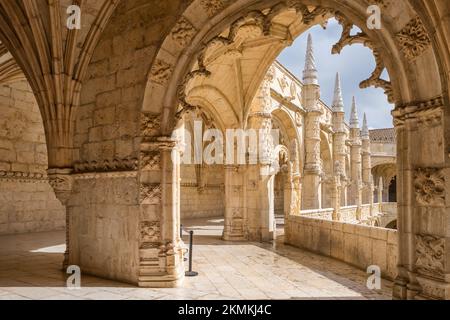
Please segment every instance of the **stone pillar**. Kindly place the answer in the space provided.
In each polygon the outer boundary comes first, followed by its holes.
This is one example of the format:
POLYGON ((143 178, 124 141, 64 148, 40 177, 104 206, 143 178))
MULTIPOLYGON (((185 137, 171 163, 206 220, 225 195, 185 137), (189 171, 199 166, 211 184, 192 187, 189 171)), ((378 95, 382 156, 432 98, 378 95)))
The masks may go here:
POLYGON ((306 110, 305 129, 305 141, 306 159, 304 171, 304 185, 309 187, 303 189, 303 209, 321 209, 321 169, 321 158, 320 154, 321 134, 320 122, 322 113, 319 103, 320 95, 320 88, 318 80, 313 51, 311 34, 309 35, 308 42, 305 65, 303 76, 304 85, 302 90, 303 105, 306 110))
POLYGON ((333 180, 332 188, 332 196, 333 212, 332 219, 335 221, 340 221, 341 219, 341 189, 340 176, 336 175, 333 180))
POLYGON ((244 211, 244 202, 245 198, 243 184, 243 174, 244 166, 227 165, 224 167, 225 175, 225 215, 224 219, 225 221, 223 237, 224 241, 243 241, 247 240, 246 221, 246 214, 244 211))
POLYGON ((73 183, 73 179, 71 175, 73 170, 71 169, 49 169, 48 172, 49 183, 53 189, 57 198, 61 203, 64 207, 66 212, 66 249, 64 254, 63 271, 66 271, 70 263, 71 242, 70 242, 72 230, 71 219, 69 212, 67 209, 68 202, 72 192, 73 183))
POLYGON ((363 126, 361 134, 362 148, 362 172, 363 194, 363 198, 362 200, 363 204, 369 204, 373 195, 372 189, 371 184, 372 186, 372 175, 371 171, 372 169, 371 160, 370 137, 367 120, 366 114, 364 114, 364 119, 363 126))
POLYGON ((395 281, 393 295, 395 299, 439 299, 446 300, 450 299, 450 266, 449 235, 450 225, 448 217, 450 193, 449 180, 450 172, 449 168, 450 160, 445 145, 444 125, 443 116, 445 107, 443 99, 436 99, 429 102, 425 102, 419 106, 397 107, 393 113, 397 130, 398 192, 398 234, 399 238, 398 257, 398 276, 395 281))
POLYGON ((352 112, 350 122, 351 157, 351 183, 350 200, 352 205, 358 205, 357 215, 358 217, 358 211, 360 212, 362 201, 362 191, 361 193, 362 185, 362 158, 361 151, 362 147, 361 136, 357 111, 356 102, 355 98, 353 98, 352 112))
POLYGON ((140 178, 140 191, 141 213, 139 228, 140 237, 139 258, 139 287, 175 287, 181 285, 184 279, 184 245, 179 235, 180 221, 180 153, 177 147, 177 141, 168 137, 159 137, 147 142, 142 142, 141 151, 144 159, 149 159, 149 164, 142 167, 140 178))
POLYGON ((346 154, 347 156, 346 147, 347 135, 345 129, 345 113, 339 74, 336 74, 336 79, 334 95, 333 106, 332 105, 333 115, 332 119, 333 125, 333 157, 335 166, 334 170, 336 175, 339 175, 339 181, 341 193, 340 196, 340 206, 347 206, 347 197, 346 174, 345 170, 346 166, 346 154))
POLYGON ((378 198, 378 203, 380 204, 380 208, 381 210, 381 205, 383 202, 383 191, 384 193, 383 178, 381 177, 379 177, 378 188, 377 186, 378 198))

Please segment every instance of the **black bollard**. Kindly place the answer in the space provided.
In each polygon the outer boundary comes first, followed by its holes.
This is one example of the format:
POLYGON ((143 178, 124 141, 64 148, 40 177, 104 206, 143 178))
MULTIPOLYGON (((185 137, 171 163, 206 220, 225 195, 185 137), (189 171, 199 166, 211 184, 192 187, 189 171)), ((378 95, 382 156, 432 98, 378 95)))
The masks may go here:
POLYGON ((185 276, 190 277, 194 277, 198 276, 198 272, 193 271, 193 266, 192 268, 193 261, 192 256, 193 258, 193 241, 194 231, 190 231, 189 234, 190 234, 189 253, 189 272, 188 270, 185 274, 185 276))
POLYGON ((183 236, 183 226, 184 225, 180 224, 180 238, 184 237, 183 236))

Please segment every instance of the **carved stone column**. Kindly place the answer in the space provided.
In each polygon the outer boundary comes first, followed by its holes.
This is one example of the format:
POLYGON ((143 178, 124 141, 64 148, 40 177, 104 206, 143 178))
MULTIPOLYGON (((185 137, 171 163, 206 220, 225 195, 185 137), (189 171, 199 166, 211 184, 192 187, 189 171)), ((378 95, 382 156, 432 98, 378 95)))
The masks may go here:
POLYGON ((141 160, 140 189, 141 213, 140 226, 140 246, 139 287, 175 287, 180 285, 184 278, 184 246, 179 234, 180 214, 180 153, 177 147, 177 142, 168 137, 158 137, 142 143, 141 148, 142 155, 141 160))
POLYGON ((224 241, 243 241, 247 240, 246 221, 246 214, 243 209, 244 208, 243 179, 243 166, 238 166, 228 165, 224 167, 225 175, 225 221, 223 237, 224 241))
POLYGON ((72 192, 73 183, 73 179, 71 175, 73 171, 72 169, 49 169, 48 172, 49 183, 53 189, 57 198, 61 203, 64 207, 66 212, 66 250, 64 254, 63 270, 66 270, 70 263, 70 235, 72 231, 71 228, 71 218, 68 210, 67 209, 67 205, 72 192))
POLYGON ((318 109, 313 109, 308 111, 307 110, 306 121, 306 133, 305 138, 306 160, 304 172, 304 185, 308 187, 303 190, 303 209, 307 210, 310 209, 321 209, 321 175, 322 171, 321 164, 321 156, 320 152, 321 136, 320 119, 322 115, 322 111, 318 109))
POLYGON ((449 159, 445 144, 443 115, 444 105, 443 100, 439 98, 427 102, 406 106, 397 107, 394 113, 397 131, 398 147, 398 223, 399 242, 398 277, 395 282, 394 289, 394 299, 450 299, 450 254, 448 249, 450 224, 448 219, 449 205, 449 159))

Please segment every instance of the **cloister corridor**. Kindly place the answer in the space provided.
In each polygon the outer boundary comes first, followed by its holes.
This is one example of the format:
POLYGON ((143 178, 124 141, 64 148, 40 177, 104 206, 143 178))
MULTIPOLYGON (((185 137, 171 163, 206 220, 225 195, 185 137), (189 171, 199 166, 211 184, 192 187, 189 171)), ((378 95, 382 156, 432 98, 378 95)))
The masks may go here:
MULTIPOLYGON (((199 272, 199 276, 194 278, 186 278, 183 287, 174 289, 146 289, 89 276, 81 276, 81 289, 73 290, 66 289, 66 275, 61 271, 64 249, 64 232, 48 232, 0 237, 0 300, 21 299, 65 300, 141 300, 169 299, 208 300, 251 299, 257 300, 276 299, 294 299, 298 300, 327 299, 390 300, 392 291, 392 282, 383 280, 381 291, 372 291, 366 288, 367 274, 339 261, 283 245, 283 235, 279 236, 276 243, 227 243, 220 239, 223 229, 221 218, 204 220, 184 220, 184 226, 187 231, 194 230, 195 234, 194 259, 194 270, 199 272)), ((184 240, 188 244, 188 236, 185 231, 184 240)))

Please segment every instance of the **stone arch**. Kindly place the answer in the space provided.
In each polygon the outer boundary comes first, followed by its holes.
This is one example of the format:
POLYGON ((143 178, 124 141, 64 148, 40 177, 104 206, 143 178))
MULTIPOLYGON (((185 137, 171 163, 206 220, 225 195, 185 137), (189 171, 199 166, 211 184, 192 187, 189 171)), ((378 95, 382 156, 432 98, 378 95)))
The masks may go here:
MULTIPOLYGON (((425 31, 425 36, 419 47, 411 47, 409 39, 414 38, 416 30, 425 28, 420 20, 414 16, 417 15, 408 4, 404 2, 405 10, 401 10, 403 17, 402 24, 404 28, 400 30, 400 23, 393 21, 383 21, 386 27, 379 31, 367 31, 363 20, 365 7, 352 1, 341 7, 341 14, 360 27, 364 35, 350 36, 351 24, 343 22, 344 28, 343 36, 335 49, 339 51, 341 45, 361 41, 368 45, 375 45, 374 49, 377 67, 371 78, 361 84, 362 88, 373 84, 384 87, 391 101, 395 101, 398 109, 394 113, 399 130, 404 130, 404 115, 410 113, 408 107, 417 105, 416 101, 431 101, 426 103, 418 103, 418 109, 424 109, 431 105, 435 110, 441 110, 445 102, 438 97, 443 95, 440 76, 436 80, 437 70, 436 60, 425 31), (419 75, 423 78, 435 79, 439 85, 432 91, 426 92, 418 88, 414 81, 419 75), (417 59, 429 59, 430 70, 414 66, 410 63, 417 59), (385 66, 393 83, 389 83, 379 78, 385 66), (437 100, 429 100, 438 95, 437 100), (410 20, 405 21, 405 17, 410 20)), ((170 85, 167 90, 161 87, 161 96, 166 97, 157 102, 163 111, 164 127, 163 132, 170 132, 172 115, 191 107, 184 99, 184 93, 181 88, 189 83, 193 78, 199 76, 203 78, 211 77, 211 72, 203 59, 207 50, 214 46, 232 46, 241 27, 248 27, 245 31, 250 38, 265 33, 270 33, 271 25, 267 20, 261 18, 261 12, 252 13, 247 16, 252 21, 249 26, 245 26, 246 17, 236 20, 237 10, 244 2, 236 2, 226 8, 212 12, 210 22, 206 29, 202 29, 192 41, 190 47, 184 52, 195 52, 194 47, 201 48, 197 43, 203 40, 203 46, 204 50, 200 49, 200 57, 197 62, 189 61, 183 55, 182 64, 173 65, 173 77, 168 75, 170 85), (235 23, 230 29, 229 33, 220 34, 234 18, 235 23), (181 101, 181 109, 177 103, 181 101)), ((308 8, 303 7, 303 21, 320 16, 322 12, 317 8, 311 12, 308 8)), ((399 288, 407 288, 402 281, 416 282, 405 273, 400 276, 402 280, 398 282, 399 288)), ((247 5, 246 9, 240 8, 240 15, 258 9, 258 5, 247 5)), ((270 19, 275 16, 270 14, 286 9, 286 5, 282 5, 269 12, 270 19)), ((406 269, 414 269, 414 261, 403 260, 406 269)), ((325 1, 321 4, 334 7, 338 4, 333 1, 325 1)), ((193 2, 192 7, 201 10, 201 4, 193 2)), ((283 38, 281 42, 289 43, 292 33, 287 38, 283 38)), ((426 159, 423 163, 435 164, 434 160, 426 159)), ((231 50, 230 54, 239 56, 241 53, 231 50)), ((445 157, 440 159, 441 163, 449 162, 445 157)), ((401 183, 410 184, 411 180, 406 180, 401 183)), ((260 66, 264 74, 267 68, 260 66)), ((415 244, 409 243, 412 251, 415 244)), ((384 6, 389 7, 389 3, 384 6)))

